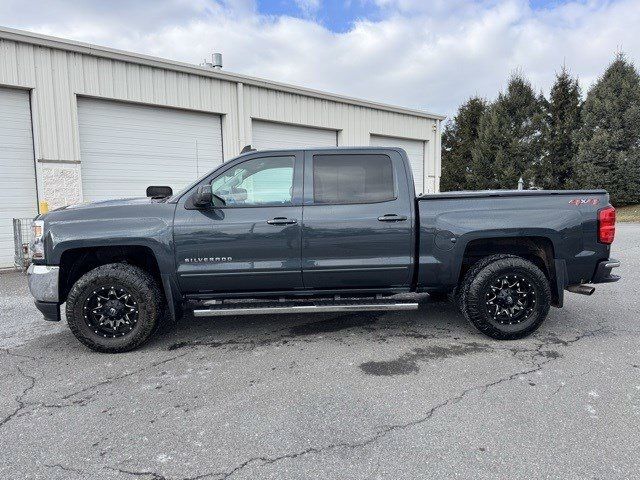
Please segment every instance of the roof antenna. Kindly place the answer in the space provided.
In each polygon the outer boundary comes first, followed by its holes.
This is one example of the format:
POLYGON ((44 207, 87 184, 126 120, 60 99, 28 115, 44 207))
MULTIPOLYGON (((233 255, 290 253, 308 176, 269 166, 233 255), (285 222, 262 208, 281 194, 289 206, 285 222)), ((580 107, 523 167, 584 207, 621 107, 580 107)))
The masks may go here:
POLYGON ((248 145, 247 145, 242 149, 241 154, 248 153, 248 152, 257 151, 257 149, 252 148, 250 144, 248 145))

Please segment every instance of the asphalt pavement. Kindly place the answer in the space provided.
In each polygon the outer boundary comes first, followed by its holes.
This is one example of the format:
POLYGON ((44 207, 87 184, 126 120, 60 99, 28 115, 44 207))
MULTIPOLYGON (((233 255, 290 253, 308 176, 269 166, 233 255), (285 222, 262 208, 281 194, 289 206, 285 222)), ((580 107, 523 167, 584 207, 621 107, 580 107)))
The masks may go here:
POLYGON ((478 334, 448 303, 431 302, 425 295, 417 312, 344 315, 286 315, 185 320, 136 351, 117 355, 93 353, 77 342, 65 324, 45 322, 32 304, 22 273, 0 274, 0 479, 236 479, 563 478, 638 479, 640 465, 640 224, 620 224, 612 255, 622 261, 620 283, 599 286, 592 297, 566 293, 564 309, 554 309, 536 334, 520 341, 498 342, 478 334))

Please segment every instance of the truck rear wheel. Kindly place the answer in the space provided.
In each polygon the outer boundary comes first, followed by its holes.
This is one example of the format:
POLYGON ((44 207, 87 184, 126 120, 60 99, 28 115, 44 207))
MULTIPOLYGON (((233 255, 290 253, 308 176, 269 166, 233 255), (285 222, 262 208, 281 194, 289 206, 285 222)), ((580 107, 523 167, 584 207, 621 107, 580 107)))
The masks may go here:
POLYGON ((95 351, 111 353, 123 352, 134 349, 146 341, 153 332, 164 311, 164 299, 156 281, 149 273, 135 266, 121 263, 114 263, 101 266, 89 271, 74 284, 67 298, 66 309, 67 322, 71 330, 78 340, 95 351))
POLYGON ((480 260, 467 273, 460 287, 460 304, 464 317, 483 333, 495 339, 504 340, 522 338, 537 330, 548 314, 551 300, 551 293, 548 279, 536 265, 529 261, 513 255, 494 255, 480 260))

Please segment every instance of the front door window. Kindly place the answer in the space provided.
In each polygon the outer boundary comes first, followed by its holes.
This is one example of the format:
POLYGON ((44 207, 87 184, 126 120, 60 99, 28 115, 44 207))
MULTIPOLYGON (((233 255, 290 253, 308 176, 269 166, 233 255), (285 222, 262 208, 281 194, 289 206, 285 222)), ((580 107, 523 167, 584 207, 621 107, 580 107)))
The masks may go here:
POLYGON ((295 157, 291 156, 269 157, 252 159, 242 163, 227 171, 212 182, 212 193, 224 199, 227 207, 287 206, 292 204, 293 181, 294 162, 295 157))

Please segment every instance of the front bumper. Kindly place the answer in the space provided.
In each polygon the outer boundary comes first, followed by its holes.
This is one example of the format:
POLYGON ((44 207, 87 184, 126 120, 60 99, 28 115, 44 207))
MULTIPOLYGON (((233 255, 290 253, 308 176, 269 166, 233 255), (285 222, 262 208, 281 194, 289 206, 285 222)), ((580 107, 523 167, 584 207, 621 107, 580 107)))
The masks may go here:
POLYGON ((50 321, 61 321, 60 306, 57 302, 41 302, 36 300, 35 305, 38 309, 43 315, 45 320, 50 321))
POLYGON ((622 278, 618 275, 611 274, 612 269, 620 266, 620 261, 613 259, 609 259, 598 263, 593 279, 590 283, 607 283, 616 282, 622 278))
POLYGON ((31 264, 27 271, 28 283, 30 291, 35 300, 35 305, 43 314, 46 320, 56 321, 60 321, 59 288, 59 267, 55 266, 37 265, 31 264))

